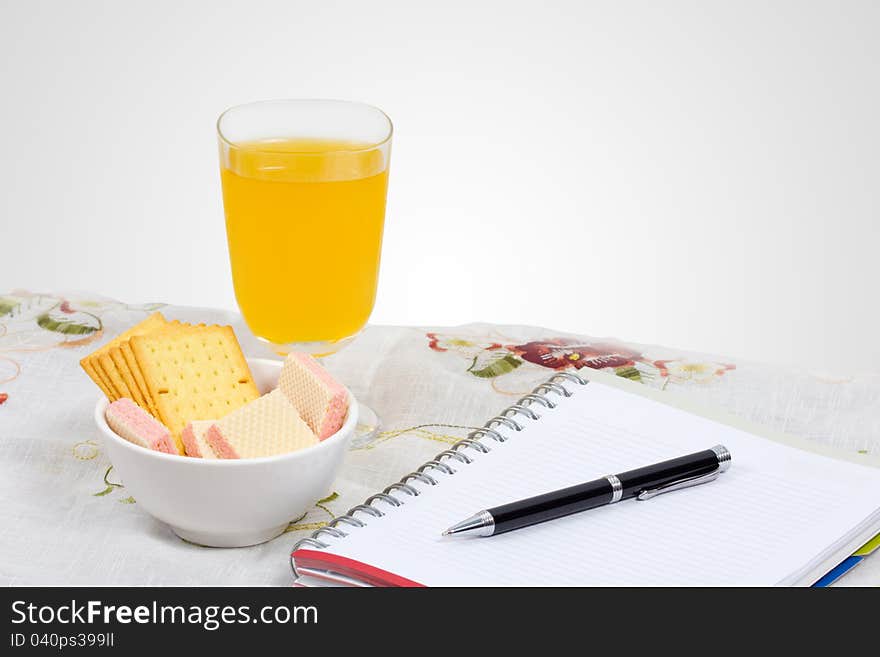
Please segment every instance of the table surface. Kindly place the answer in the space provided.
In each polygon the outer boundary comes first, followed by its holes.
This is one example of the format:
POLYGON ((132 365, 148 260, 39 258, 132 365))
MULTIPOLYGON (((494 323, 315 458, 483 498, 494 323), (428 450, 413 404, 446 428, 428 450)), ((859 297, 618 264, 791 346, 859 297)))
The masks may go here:
MULTIPOLYGON (((212 549, 186 543, 140 509, 114 474, 91 416, 99 392, 78 366, 79 360, 124 329, 158 309, 169 319, 233 325, 247 356, 270 356, 235 313, 155 304, 130 305, 90 294, 35 294, 19 290, 0 297, 0 499, 0 585, 291 585, 288 555, 292 544, 433 456, 546 379, 552 370, 602 369, 655 388, 680 393, 767 426, 843 450, 860 458, 880 455, 880 375, 834 376, 810 374, 808 353, 802 371, 738 361, 679 350, 569 334, 536 327, 475 324, 450 328, 369 326, 346 350, 324 360, 327 368, 380 414, 383 430, 370 443, 353 445, 332 491, 302 517, 292 520, 285 534, 263 545, 238 549, 212 549)), ((839 585, 880 585, 880 558, 875 554, 838 581, 839 585)))

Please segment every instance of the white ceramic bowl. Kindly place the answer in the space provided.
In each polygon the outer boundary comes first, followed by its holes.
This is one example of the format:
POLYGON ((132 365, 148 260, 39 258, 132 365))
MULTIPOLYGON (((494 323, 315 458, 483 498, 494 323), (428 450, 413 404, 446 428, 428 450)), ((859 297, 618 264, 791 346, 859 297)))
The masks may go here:
MULTIPOLYGON (((340 468, 357 423, 358 409, 356 401, 349 391, 349 408, 347 418, 340 430, 316 445, 288 454, 252 459, 220 460, 183 457, 146 449, 130 443, 111 430, 105 419, 106 399, 99 400, 95 408, 95 421, 102 434, 104 444, 116 474, 140 506, 156 518, 167 523, 180 538, 202 545, 220 547, 238 547, 262 543, 283 533, 289 522, 299 517, 330 492, 332 483, 340 468)), ((276 386, 282 362, 262 359, 248 359, 252 374, 260 392, 267 392, 276 386)))

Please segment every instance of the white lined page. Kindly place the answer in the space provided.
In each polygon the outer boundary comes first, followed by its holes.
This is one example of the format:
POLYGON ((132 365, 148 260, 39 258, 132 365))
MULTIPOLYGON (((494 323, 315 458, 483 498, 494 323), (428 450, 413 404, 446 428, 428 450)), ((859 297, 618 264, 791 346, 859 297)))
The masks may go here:
POLYGON ((594 381, 551 409, 535 408, 543 416, 520 433, 504 431, 512 437, 504 444, 483 440, 493 450, 468 465, 448 461, 457 471, 454 475, 431 474, 440 481, 437 486, 418 485, 423 494, 415 498, 397 495, 406 503, 378 519, 364 518, 369 525, 333 542, 328 551, 378 567, 426 585, 771 585, 796 579, 827 556, 859 527, 880 522, 880 474, 877 470, 804 452, 594 381), (714 482, 641 502, 630 500, 490 538, 439 536, 442 530, 478 510, 705 449, 721 443, 732 453, 732 467, 714 482))

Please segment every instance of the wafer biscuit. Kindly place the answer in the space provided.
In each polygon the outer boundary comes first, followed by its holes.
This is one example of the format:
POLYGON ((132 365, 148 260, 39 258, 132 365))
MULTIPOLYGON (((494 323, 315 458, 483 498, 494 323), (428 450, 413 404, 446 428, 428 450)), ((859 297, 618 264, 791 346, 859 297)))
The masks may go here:
POLYGON ((145 448, 172 454, 177 453, 167 428, 128 398, 121 398, 108 406, 105 412, 105 417, 110 428, 117 434, 126 440, 145 448))
POLYGON ((316 444, 317 438, 284 394, 276 389, 240 408, 215 423, 208 429, 205 439, 220 459, 256 458, 283 454, 316 444))
POLYGON ((339 430, 345 419, 347 411, 347 390, 340 384, 310 355, 305 353, 293 352, 286 358, 279 377, 278 387, 287 397, 320 440, 323 440, 339 430))
POLYGON ((217 457, 212 447, 207 443, 205 435, 207 431, 215 422, 211 420, 203 420, 197 421, 189 422, 181 433, 181 438, 184 445, 186 456, 210 459, 216 459, 217 457))
POLYGON ((188 421, 214 419, 224 415, 257 398, 259 394, 232 328, 228 326, 200 326, 182 330, 172 327, 144 335, 133 336, 130 340, 131 349, 157 411, 158 417, 170 430, 180 452, 185 453, 181 435, 188 421))

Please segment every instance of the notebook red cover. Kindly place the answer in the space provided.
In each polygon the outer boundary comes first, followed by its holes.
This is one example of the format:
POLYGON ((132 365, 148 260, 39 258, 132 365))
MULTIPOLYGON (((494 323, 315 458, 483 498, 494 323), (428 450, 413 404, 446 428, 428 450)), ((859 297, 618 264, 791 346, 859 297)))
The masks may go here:
POLYGON ((334 581, 341 581, 334 578, 332 574, 337 573, 347 578, 355 579, 372 586, 391 587, 425 587, 422 584, 362 562, 322 551, 306 549, 297 549, 290 555, 298 569, 318 578, 334 581))

